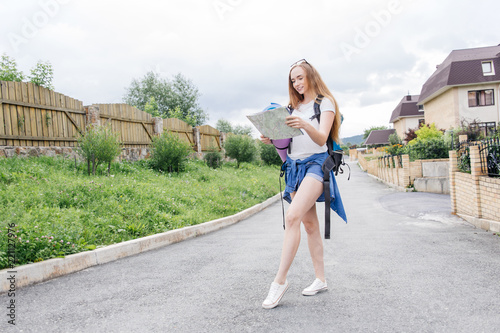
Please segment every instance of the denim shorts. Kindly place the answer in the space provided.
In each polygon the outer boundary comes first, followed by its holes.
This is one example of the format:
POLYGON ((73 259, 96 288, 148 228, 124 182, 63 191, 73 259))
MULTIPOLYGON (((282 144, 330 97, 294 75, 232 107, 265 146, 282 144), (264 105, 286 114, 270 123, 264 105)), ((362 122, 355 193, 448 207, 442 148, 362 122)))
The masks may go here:
MULTIPOLYGON (((311 177, 317 180, 322 183, 323 183, 323 179, 324 175, 321 165, 320 165, 312 161, 307 163, 305 167, 306 167, 305 177, 311 177)), ((287 174, 292 166, 288 165, 287 164, 287 174)), ((300 184, 301 180, 299 180, 300 184)))
POLYGON ((311 165, 309 165, 306 167, 307 169, 305 177, 311 177, 323 183, 323 180, 324 174, 322 170, 322 167, 316 163, 311 163, 311 165))

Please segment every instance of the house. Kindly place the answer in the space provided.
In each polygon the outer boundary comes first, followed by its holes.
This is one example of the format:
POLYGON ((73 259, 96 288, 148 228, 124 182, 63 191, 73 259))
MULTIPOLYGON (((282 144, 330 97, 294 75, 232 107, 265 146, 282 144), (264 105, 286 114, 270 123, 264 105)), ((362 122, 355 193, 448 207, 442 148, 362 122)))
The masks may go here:
POLYGON ((394 129, 389 129, 387 130, 375 130, 371 131, 364 143, 364 145, 368 146, 375 145, 388 145, 389 143, 389 136, 397 131, 394 129))
POLYGON ((498 98, 500 91, 500 45, 487 47, 458 50, 452 51, 442 64, 437 66, 436 70, 423 86, 418 101, 418 105, 422 105, 425 113, 425 124, 435 123, 436 127, 446 129, 459 127, 462 119, 472 122, 485 129, 494 127, 500 122, 500 112, 498 98))
POLYGON ((419 109, 417 102, 419 98, 419 95, 407 95, 402 99, 392 113, 390 121, 393 125, 393 127, 400 138, 404 139, 406 132, 410 129, 418 129, 421 123, 424 123, 424 114, 423 109, 419 109))

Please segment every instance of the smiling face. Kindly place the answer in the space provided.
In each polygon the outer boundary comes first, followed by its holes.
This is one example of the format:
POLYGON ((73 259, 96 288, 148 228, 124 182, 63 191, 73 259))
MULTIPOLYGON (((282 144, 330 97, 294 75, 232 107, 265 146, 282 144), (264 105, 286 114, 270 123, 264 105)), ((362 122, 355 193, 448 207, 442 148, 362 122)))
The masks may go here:
POLYGON ((306 73, 304 69, 300 66, 296 66, 291 70, 290 75, 290 79, 294 89, 301 95, 302 95, 306 94, 309 89, 309 86, 308 81, 306 77, 306 73))

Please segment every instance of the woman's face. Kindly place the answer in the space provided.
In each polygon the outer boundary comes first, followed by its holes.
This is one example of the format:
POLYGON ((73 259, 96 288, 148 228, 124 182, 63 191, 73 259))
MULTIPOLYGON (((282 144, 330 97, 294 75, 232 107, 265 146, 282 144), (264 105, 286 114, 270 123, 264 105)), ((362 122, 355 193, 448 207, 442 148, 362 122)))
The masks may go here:
POLYGON ((291 71, 290 76, 292 84, 294 88, 299 94, 303 95, 307 92, 309 88, 308 83, 304 69, 300 66, 295 66, 291 71))

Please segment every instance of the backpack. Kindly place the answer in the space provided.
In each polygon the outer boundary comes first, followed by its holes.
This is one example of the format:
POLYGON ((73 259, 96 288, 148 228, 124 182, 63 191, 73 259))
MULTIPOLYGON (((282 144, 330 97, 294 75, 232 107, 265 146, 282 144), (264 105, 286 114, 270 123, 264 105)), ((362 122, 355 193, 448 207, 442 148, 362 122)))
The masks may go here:
MULTIPOLYGON (((342 166, 347 166, 349 169, 349 175, 348 180, 350 180, 350 166, 344 162, 344 158, 343 151, 337 143, 329 135, 327 140, 328 156, 322 166, 322 170, 324 174, 323 183, 325 202, 325 239, 330 239, 330 170, 334 172, 335 176, 343 172, 342 166)), ((317 119, 318 123, 320 122, 321 113, 320 106, 324 96, 318 95, 315 100, 314 107, 314 115, 309 120, 317 119)), ((280 176, 281 178, 284 174, 284 170, 285 162, 282 166, 280 176)), ((292 113, 293 109, 289 106, 289 113, 292 113)), ((285 229, 285 224, 283 219, 283 226, 285 229)), ((288 149, 290 153, 290 145, 288 149)))

